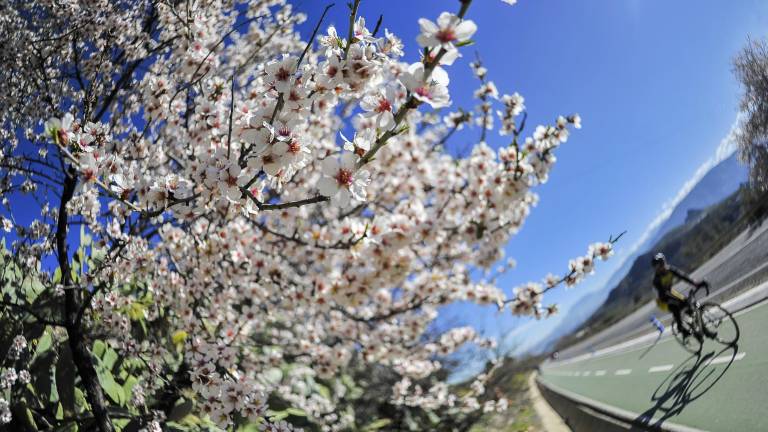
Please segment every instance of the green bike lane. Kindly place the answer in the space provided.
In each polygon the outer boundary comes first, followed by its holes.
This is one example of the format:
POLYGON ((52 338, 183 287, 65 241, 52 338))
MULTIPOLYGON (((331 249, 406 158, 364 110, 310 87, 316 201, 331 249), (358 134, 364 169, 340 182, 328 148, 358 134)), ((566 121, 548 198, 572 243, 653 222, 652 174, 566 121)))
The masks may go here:
POLYGON ((542 365, 539 379, 556 393, 572 393, 595 402, 597 406, 606 406, 622 409, 626 417, 634 417, 637 424, 652 428, 671 424, 711 431, 768 431, 768 302, 764 302, 735 315, 741 330, 741 336, 736 346, 730 347, 706 340, 700 354, 693 354, 684 350, 672 336, 666 335, 651 344, 647 343, 614 353, 608 353, 577 361, 547 364, 542 365))

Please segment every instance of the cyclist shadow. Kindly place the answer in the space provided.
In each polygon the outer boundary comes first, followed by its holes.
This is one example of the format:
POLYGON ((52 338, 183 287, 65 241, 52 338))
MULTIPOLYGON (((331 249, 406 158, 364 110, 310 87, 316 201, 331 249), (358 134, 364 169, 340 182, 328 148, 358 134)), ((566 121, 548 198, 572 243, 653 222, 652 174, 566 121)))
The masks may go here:
POLYGON ((714 350, 702 355, 703 350, 692 355, 674 369, 660 384, 654 392, 651 398, 653 406, 635 418, 633 430, 660 430, 664 421, 679 414, 691 403, 709 391, 725 374, 733 362, 738 352, 738 344, 733 344, 719 350, 714 350), (714 359, 718 359, 717 364, 712 364, 714 359))

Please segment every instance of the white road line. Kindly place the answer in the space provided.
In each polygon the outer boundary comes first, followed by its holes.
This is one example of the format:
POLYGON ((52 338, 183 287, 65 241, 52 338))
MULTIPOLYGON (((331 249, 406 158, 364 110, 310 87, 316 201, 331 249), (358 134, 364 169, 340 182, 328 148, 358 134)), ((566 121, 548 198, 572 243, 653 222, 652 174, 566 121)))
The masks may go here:
POLYGON ((590 375, 591 373, 591 371, 587 371, 583 372, 582 376, 586 376, 585 377, 590 375))
POLYGON ((630 369, 620 369, 615 372, 615 375, 628 375, 633 371, 630 369))
POLYGON ((577 372, 579 371, 575 372, 574 372, 573 376, 580 376, 581 374, 581 372, 577 372))
POLYGON ((606 371, 604 370, 599 370, 595 372, 595 376, 604 376, 606 373, 606 371))
POLYGON ((672 364, 666 364, 668 365, 663 365, 651 367, 648 371, 650 373, 654 373, 668 371, 673 369, 674 365, 672 364))
POLYGON ((715 358, 709 363, 712 364, 728 363, 732 361, 736 361, 740 360, 744 358, 746 354, 746 352, 742 352, 734 356, 732 355, 727 355, 715 358))

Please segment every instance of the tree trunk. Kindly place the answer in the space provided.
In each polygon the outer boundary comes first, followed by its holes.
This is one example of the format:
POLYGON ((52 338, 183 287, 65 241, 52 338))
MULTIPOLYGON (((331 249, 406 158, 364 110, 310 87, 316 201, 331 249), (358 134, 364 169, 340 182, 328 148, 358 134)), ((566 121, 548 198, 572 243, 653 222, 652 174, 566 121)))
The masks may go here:
POLYGON ((92 358, 85 341, 81 321, 77 319, 81 307, 80 300, 80 290, 72 287, 67 242, 68 215, 66 206, 73 196, 77 181, 77 173, 70 167, 66 176, 58 214, 56 240, 58 255, 58 261, 62 276, 61 280, 65 288, 65 311, 66 329, 73 360, 81 380, 95 420, 101 432, 113 432, 114 428, 107 409, 107 405, 92 358))

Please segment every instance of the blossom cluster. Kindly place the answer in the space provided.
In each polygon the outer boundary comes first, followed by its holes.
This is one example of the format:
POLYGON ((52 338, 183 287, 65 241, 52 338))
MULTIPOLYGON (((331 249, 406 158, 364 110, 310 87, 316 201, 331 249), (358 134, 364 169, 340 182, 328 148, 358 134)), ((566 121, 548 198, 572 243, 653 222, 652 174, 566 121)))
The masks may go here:
MULTIPOLYGON (((3 230, 23 232, 9 247, 51 287, 51 297, 67 311, 65 330, 70 339, 89 332, 124 357, 141 359, 131 397, 150 431, 167 421, 155 398, 172 383, 187 382, 184 392, 198 417, 226 430, 250 421, 270 430, 293 430, 270 406, 289 406, 325 431, 349 429, 361 424, 351 407, 356 387, 345 378, 354 369, 384 367, 399 377, 388 398, 396 405, 432 410, 450 406, 462 412, 503 411, 509 402, 485 391, 488 373, 476 378, 470 393, 459 396, 439 377, 445 359, 469 344, 485 350, 496 346, 467 327, 432 334, 441 306, 460 301, 508 306, 513 314, 541 316, 544 291, 564 282, 571 286, 593 271, 594 260, 611 256, 611 242, 591 246, 587 255, 571 262, 569 275, 507 291, 494 282, 473 280, 473 269, 489 269, 504 259, 504 247, 522 226, 539 199, 534 189, 547 181, 558 149, 581 124, 579 115, 559 116, 550 124, 526 127, 527 112, 522 95, 501 93, 479 61, 471 65, 480 82, 476 109, 452 109, 449 70, 478 29, 465 15, 471 1, 458 1, 459 11, 418 20, 420 60, 407 63, 405 43, 387 29, 371 28, 352 3, 349 34, 330 25, 323 33, 304 40, 294 27, 307 19, 282 0, 191 2, 184 7, 168 2, 139 1, 137 6, 98 0, 87 6, 75 1, 49 2, 3 11, 0 60, 42 72, 26 75, 16 68, 0 72, 0 122, 15 132, 3 131, 0 176, 5 207, 12 216, 23 196, 44 203, 40 218, 23 227, 3 216, 3 230), (466 155, 449 149, 449 139, 457 130, 476 143, 466 155), (501 146, 490 145, 486 135, 498 117, 501 146), (81 244, 68 245, 68 227, 82 226, 81 244), (44 48, 46 57, 33 62, 27 58, 29 47, 44 48), (49 274, 41 263, 54 256, 62 268, 49 274), (42 23, 29 23, 31 17, 46 17, 42 23), (81 301, 80 311, 65 309, 81 301)), ((23 379, 7 368, 0 385, 23 379)), ((0 421, 6 418, 7 401, 0 399, 0 421)))
MULTIPOLYGON (((29 384, 31 380, 31 376, 27 362, 21 361, 27 350, 27 339, 22 335, 17 335, 13 339, 7 349, 4 360, 5 366, 17 364, 24 369, 17 369, 15 366, 5 367, 0 366, 0 390, 5 395, 11 394, 11 390, 23 388, 29 384)), ((0 396, 0 425, 10 423, 12 416, 10 402, 6 399, 0 396)))

